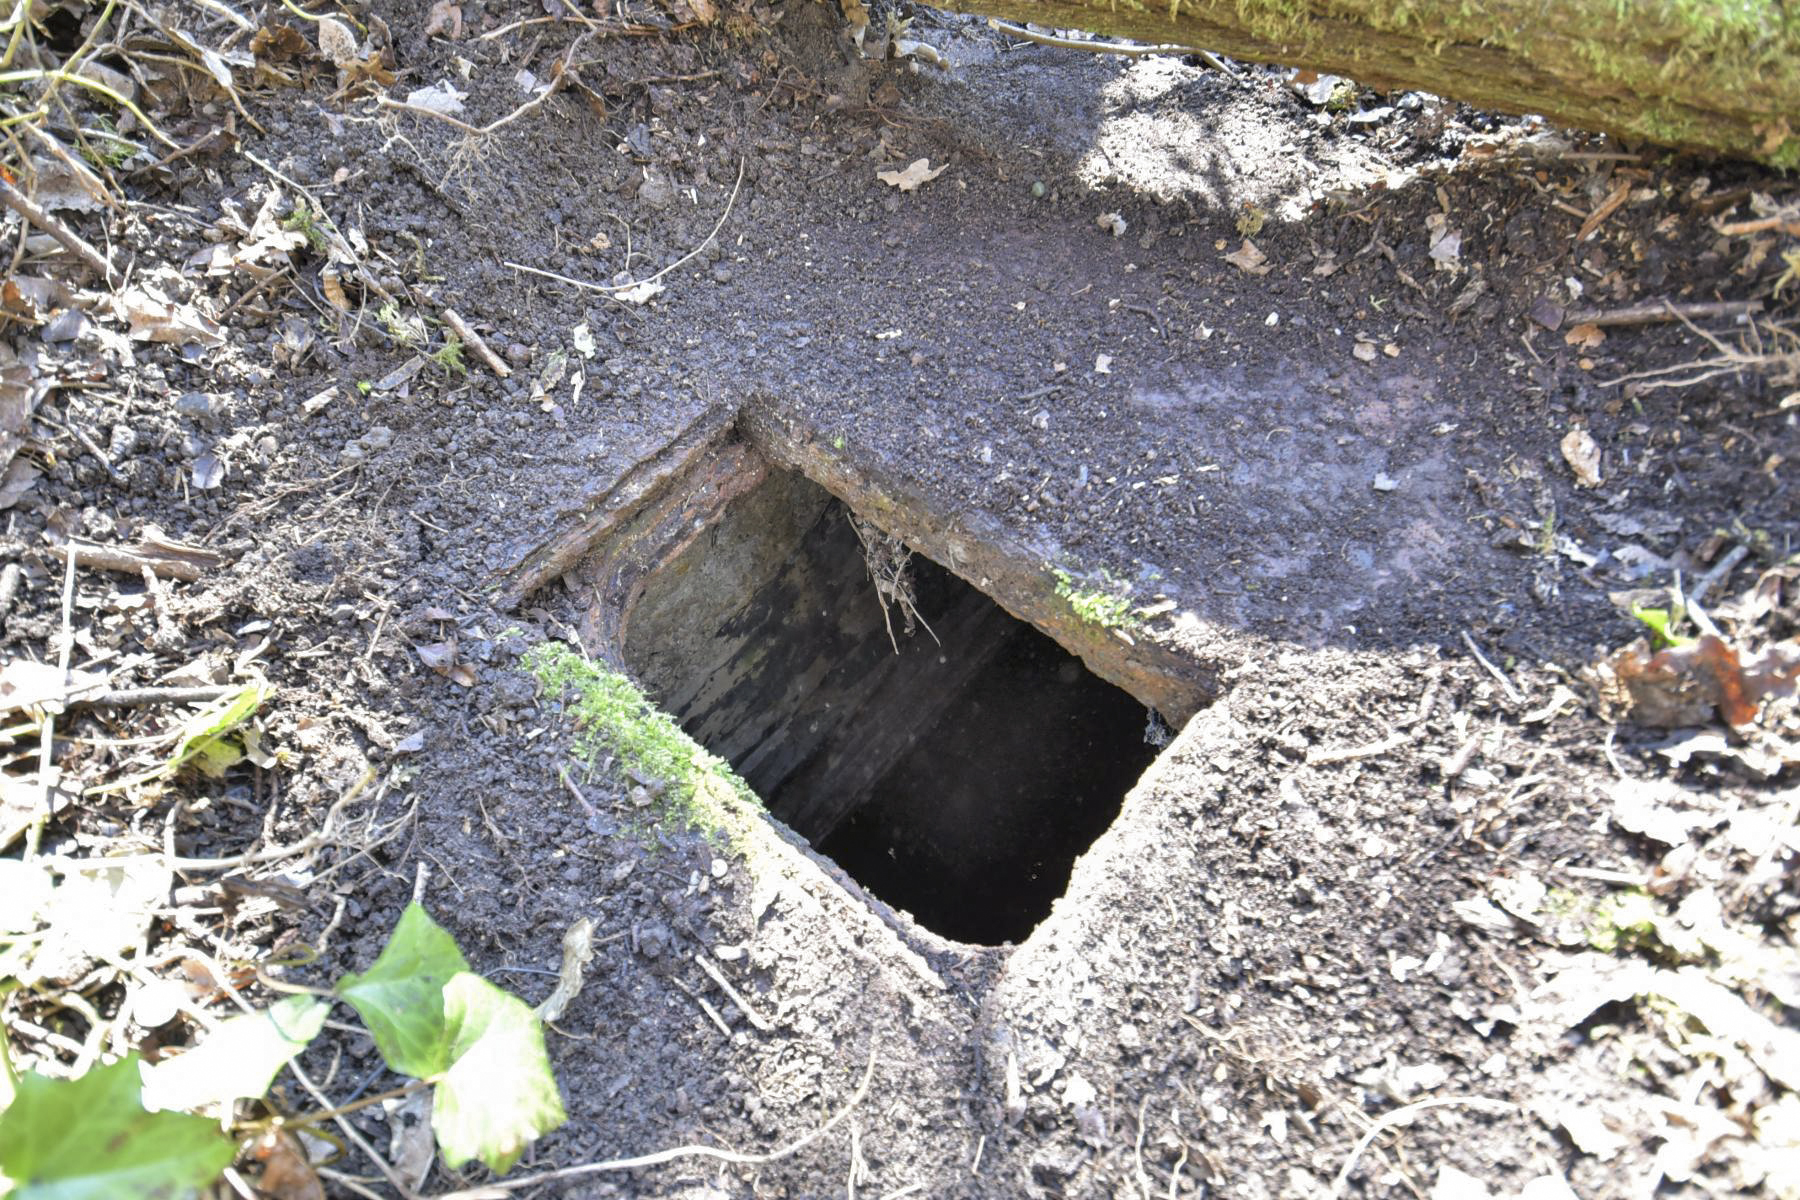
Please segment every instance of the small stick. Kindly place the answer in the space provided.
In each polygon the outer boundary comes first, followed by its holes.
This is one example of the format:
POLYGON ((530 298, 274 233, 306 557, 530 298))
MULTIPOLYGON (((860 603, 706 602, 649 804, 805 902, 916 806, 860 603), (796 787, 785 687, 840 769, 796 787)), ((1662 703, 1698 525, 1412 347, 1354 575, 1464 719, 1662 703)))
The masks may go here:
POLYGON ((441 309, 443 319, 466 345, 501 379, 511 377, 512 368, 504 362, 456 310, 446 306, 441 309))
POLYGON ((137 707, 166 703, 177 704, 211 702, 236 693, 242 689, 237 686, 204 686, 182 687, 170 686, 114 690, 83 698, 72 698, 67 701, 68 706, 107 707, 137 707))
POLYGON ((1500 684, 1507 697, 1515 704, 1523 703, 1523 698, 1507 676, 1484 655, 1466 630, 1462 632, 1462 639, 1474 657, 1500 684))
POLYGON ((117 284, 118 276, 110 261, 99 251, 5 179, 0 179, 0 201, 54 239, 84 264, 101 276, 109 288, 117 284))
POLYGON ((1364 1133, 1334 1180, 1331 1194, 1333 1200, 1341 1200, 1350 1174, 1363 1153, 1374 1139, 1387 1129, 1422 1111, 1436 1107, 1453 1106, 1488 1107, 1493 1113, 1515 1111, 1517 1106, 1508 1102, 1481 1097, 1444 1097, 1416 1102, 1389 1113, 1377 1121, 1364 1133))
POLYGON ((726 978, 721 971, 706 958, 703 953, 695 953, 694 959, 708 976, 713 980, 744 1015, 751 1025, 762 1033, 774 1033, 774 1026, 765 1018, 760 1015, 726 978))
MULTIPOLYGON (((334 825, 343 808, 361 794, 375 778, 375 771, 370 767, 357 782, 331 806, 318 830, 288 847, 272 847, 221 858, 194 858, 156 854, 114 857, 74 858, 59 855, 55 861, 56 869, 65 874, 82 871, 163 865, 175 871, 229 870, 276 861, 308 853, 336 840, 334 825)), ((420 886, 423 881, 425 868, 421 863, 420 886)), ((46 735, 49 731, 49 721, 45 722, 46 735)))
POLYGON ((1694 319, 1733 318, 1759 313, 1764 309, 1761 300, 1701 302, 1676 305, 1665 301, 1655 301, 1608 309, 1587 309, 1574 311, 1565 318, 1566 323, 1572 325, 1589 324, 1601 327, 1624 327, 1694 319))
POLYGON ((1317 753, 1308 753, 1306 760, 1308 766, 1330 765, 1383 755, 1403 746, 1412 740, 1412 734, 1405 732, 1396 732, 1381 741, 1357 747, 1321 751, 1317 753))
POLYGON ((160 576, 188 582, 197 582, 207 567, 216 566, 222 559, 213 552, 192 548, 181 554, 131 547, 105 547, 83 544, 70 544, 52 548, 81 565, 137 576, 146 565, 160 576))
POLYGON ((1167 44, 1159 45, 1126 44, 1067 38, 1038 33, 1012 23, 990 18, 990 27, 1007 35, 1051 47, 1094 53, 1113 54, 1134 57, 1157 55, 1192 55, 1200 57, 1205 64, 1235 80, 1235 73, 1214 54, 1201 48, 1167 44))
MULTIPOLYGON (((40 732, 39 765, 39 782, 44 811, 42 816, 32 821, 27 830, 23 858, 27 863, 36 858, 44 826, 55 813, 52 778, 55 723, 55 713, 46 712, 40 732)), ((75 557, 70 555, 66 561, 62 606, 62 616, 58 671, 62 687, 66 692, 69 675, 69 662, 73 645, 72 616, 75 588, 75 557)))
POLYGON ((1749 552, 1749 547, 1741 543, 1732 548, 1698 580, 1688 592, 1688 599, 1691 604, 1698 604, 1704 601, 1707 594, 1738 565, 1749 552))
POLYGON ((699 1006, 704 1013, 717 1027, 729 1043, 733 1037, 732 1031, 716 1008, 708 1001, 679 979, 671 977, 671 982, 699 1006))

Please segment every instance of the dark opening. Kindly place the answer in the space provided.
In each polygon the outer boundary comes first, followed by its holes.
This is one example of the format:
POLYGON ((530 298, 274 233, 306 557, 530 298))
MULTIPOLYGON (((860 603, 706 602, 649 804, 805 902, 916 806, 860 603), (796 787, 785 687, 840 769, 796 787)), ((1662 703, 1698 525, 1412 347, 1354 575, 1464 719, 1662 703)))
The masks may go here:
POLYGON ((778 474, 740 502, 649 584, 630 617, 624 648, 627 661, 648 689, 698 741, 730 761, 778 816, 880 899, 945 937, 979 944, 1022 940, 1065 889, 1073 862, 1117 815, 1124 795, 1153 758, 1142 704, 1088 672, 1080 660, 952 573, 919 555, 910 560, 918 611, 931 628, 905 633, 900 612, 890 612, 900 652, 895 654, 856 533, 842 504, 799 475, 778 474))

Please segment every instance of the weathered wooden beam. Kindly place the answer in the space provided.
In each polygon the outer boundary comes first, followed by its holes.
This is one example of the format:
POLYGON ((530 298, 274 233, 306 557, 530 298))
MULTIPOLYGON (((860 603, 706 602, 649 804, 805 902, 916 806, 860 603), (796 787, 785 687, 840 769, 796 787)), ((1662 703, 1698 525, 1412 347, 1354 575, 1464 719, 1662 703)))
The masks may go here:
POLYGON ((1554 122, 1677 147, 1752 159, 1787 168, 1800 167, 1800 6, 1780 0, 1167 0, 938 0, 945 9, 1152 42, 1193 46, 1251 61, 1283 64, 1339 74, 1376 88, 1420 90, 1502 112, 1539 114, 1554 122))

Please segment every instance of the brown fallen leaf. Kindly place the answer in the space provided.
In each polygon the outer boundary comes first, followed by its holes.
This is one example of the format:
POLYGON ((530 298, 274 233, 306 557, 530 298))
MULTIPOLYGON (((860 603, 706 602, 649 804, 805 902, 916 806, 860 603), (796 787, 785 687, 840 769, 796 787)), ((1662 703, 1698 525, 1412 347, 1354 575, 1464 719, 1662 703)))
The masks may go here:
POLYGON ((1649 726, 1672 727, 1705 723, 1715 711, 1732 727, 1741 730, 1754 725, 1764 698, 1793 696, 1800 678, 1800 641, 1778 642, 1746 660, 1734 647, 1715 635, 1706 635, 1691 643, 1651 653, 1648 643, 1640 638, 1612 655, 1597 673, 1603 698, 1622 704, 1634 721, 1649 726))
POLYGON ((1581 349, 1595 349, 1607 339, 1603 329, 1592 323, 1582 323, 1571 327, 1564 335, 1565 344, 1581 349))
POLYGON ((1238 250, 1223 256, 1227 262, 1252 275, 1259 276, 1268 274, 1272 269, 1265 254, 1249 238, 1245 238, 1238 250))
POLYGON ((271 62, 281 62, 300 57, 311 57, 314 53, 312 45, 298 29, 287 23, 260 28, 250 39, 250 51, 255 58, 271 62))
POLYGON ((115 300, 116 311, 127 322, 129 335, 133 340, 172 344, 197 343, 216 346, 224 341, 219 325, 191 306, 176 303, 150 287, 135 287, 120 293, 115 300))
POLYGON ((1565 435, 1560 444, 1561 452, 1575 475, 1579 485, 1590 488, 1597 487, 1602 481, 1599 470, 1601 452, 1599 446, 1584 427, 1574 427, 1565 435))
POLYGON ((256 1140, 250 1149, 250 1156, 262 1163, 262 1171, 257 1183, 258 1191, 274 1200, 326 1200, 326 1193, 298 1138, 287 1130, 271 1130, 256 1140))
POLYGON ((876 177, 881 181, 887 183, 903 192, 913 191, 923 183, 934 179, 947 170, 948 162, 934 169, 930 167, 929 158, 920 158, 909 164, 904 170, 896 171, 891 170, 878 172, 876 177))

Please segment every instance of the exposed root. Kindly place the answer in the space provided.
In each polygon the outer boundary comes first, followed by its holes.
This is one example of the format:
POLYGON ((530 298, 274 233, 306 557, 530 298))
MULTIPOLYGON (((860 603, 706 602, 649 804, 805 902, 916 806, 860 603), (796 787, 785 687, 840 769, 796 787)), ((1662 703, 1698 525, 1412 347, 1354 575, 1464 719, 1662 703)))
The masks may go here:
POLYGON ((893 630, 889 610, 890 603, 901 610, 904 621, 904 631, 910 638, 915 632, 915 624, 923 626, 941 646, 940 641, 917 608, 910 563, 914 552, 899 538, 884 532, 854 513, 848 513, 848 519, 863 547, 866 565, 881 605, 884 623, 895 652, 899 653, 898 642, 893 630))

